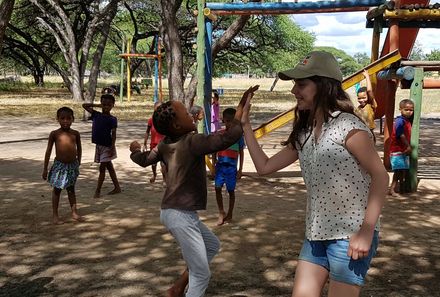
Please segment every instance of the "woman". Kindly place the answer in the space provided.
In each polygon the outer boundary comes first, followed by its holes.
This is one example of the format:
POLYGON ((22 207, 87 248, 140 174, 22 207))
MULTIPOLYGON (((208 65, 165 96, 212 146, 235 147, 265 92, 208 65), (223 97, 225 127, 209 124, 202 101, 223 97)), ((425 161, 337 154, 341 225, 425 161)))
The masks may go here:
POLYGON ((378 243, 379 217, 387 191, 388 175, 375 149, 370 130, 354 113, 354 109, 349 97, 342 88, 342 75, 337 61, 331 54, 321 51, 313 51, 294 68, 279 73, 280 80, 294 80, 292 92, 297 101, 293 129, 282 150, 270 158, 262 150, 253 134, 249 119, 250 99, 246 104, 242 119, 247 146, 258 173, 261 175, 273 173, 299 160, 307 191, 307 206, 305 238, 296 270, 292 296, 321 296, 321 291, 329 278, 328 296, 359 296, 361 287, 378 243))

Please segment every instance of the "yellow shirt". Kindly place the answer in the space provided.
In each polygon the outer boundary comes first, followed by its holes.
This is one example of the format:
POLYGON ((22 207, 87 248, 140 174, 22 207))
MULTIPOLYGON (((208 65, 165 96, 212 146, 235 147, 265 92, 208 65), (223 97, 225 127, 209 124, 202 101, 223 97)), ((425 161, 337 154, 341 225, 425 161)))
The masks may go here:
POLYGON ((356 114, 363 119, 363 120, 369 128, 371 130, 375 128, 376 126, 374 121, 375 117, 375 113, 373 108, 371 104, 367 104, 363 107, 358 106, 355 110, 356 114))

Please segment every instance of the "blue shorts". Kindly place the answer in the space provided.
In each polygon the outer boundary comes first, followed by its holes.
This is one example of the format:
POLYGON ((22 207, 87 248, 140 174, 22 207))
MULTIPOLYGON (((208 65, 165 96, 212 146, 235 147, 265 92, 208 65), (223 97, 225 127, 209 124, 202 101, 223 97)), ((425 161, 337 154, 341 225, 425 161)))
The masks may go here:
POLYGON ((364 284, 364 279, 370 266, 371 261, 376 252, 378 245, 378 232, 374 230, 374 234, 372 244, 368 256, 357 260, 351 259, 347 254, 349 243, 349 239, 310 241, 305 239, 298 259, 322 266, 328 270, 330 279, 343 283, 360 286, 364 284))
POLYGON ((410 165, 409 156, 404 154, 400 152, 390 153, 390 159, 391 167, 393 171, 398 170, 408 170, 410 165))
POLYGON ((224 183, 226 185, 227 192, 234 191, 236 186, 237 170, 236 166, 232 166, 219 163, 217 163, 215 167, 216 170, 215 175, 215 187, 218 188, 222 188, 224 183))

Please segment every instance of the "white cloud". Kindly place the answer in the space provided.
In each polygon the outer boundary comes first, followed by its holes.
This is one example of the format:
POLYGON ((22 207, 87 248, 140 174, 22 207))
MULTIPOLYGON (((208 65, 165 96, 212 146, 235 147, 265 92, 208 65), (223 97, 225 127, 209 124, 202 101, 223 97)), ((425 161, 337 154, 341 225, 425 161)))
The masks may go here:
MULTIPOLYGON (((292 15, 296 23, 309 32, 314 32, 316 37, 316 46, 332 46, 343 50, 351 55, 360 52, 371 53, 372 28, 366 28, 366 12, 348 12, 346 13, 333 13, 311 14, 298 14, 292 15)), ((416 42, 422 47, 424 53, 429 53, 434 49, 440 50, 440 37, 439 39, 440 29, 426 29, 420 28, 416 42)), ((387 30, 385 27, 380 37, 382 44, 386 36, 387 30)), ((440 0, 435 1, 430 1, 431 4, 436 3, 440 3, 440 0)))

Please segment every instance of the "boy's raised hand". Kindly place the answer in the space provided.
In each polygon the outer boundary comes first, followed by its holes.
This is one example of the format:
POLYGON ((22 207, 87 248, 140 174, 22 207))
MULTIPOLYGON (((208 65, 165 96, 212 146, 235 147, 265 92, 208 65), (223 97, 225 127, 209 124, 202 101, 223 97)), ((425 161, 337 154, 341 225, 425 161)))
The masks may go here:
POLYGON ((256 86, 252 86, 244 92, 242 97, 238 105, 236 110, 235 119, 237 119, 241 121, 244 107, 247 102, 254 96, 255 90, 256 92, 259 88, 259 85, 254 85, 256 86))
POLYGON ((141 149, 141 145, 138 143, 140 142, 134 141, 130 144, 130 151, 133 152, 140 151, 141 149))

